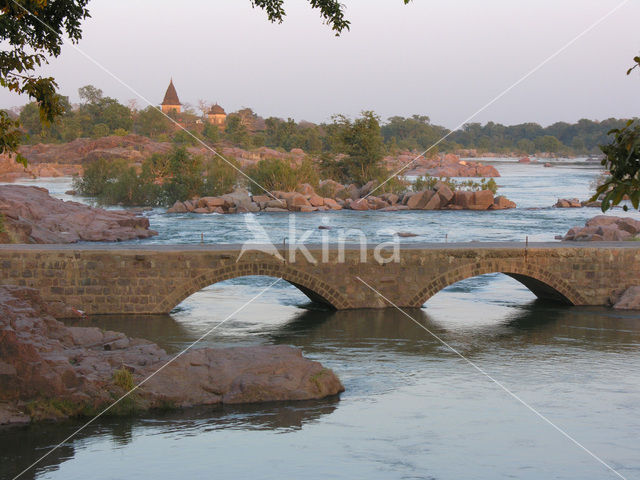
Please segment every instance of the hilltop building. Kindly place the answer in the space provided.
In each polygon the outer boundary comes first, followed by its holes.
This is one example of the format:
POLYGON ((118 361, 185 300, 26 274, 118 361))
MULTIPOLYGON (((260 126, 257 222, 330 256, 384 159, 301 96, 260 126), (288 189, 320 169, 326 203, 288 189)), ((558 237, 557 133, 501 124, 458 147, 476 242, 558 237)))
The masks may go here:
POLYGON ((224 110, 221 106, 217 104, 212 105, 207 114, 207 118, 209 122, 214 125, 223 125, 226 120, 226 114, 224 110))
MULTIPOLYGON (((181 113, 181 104, 176 90, 172 80, 171 79, 163 100, 161 104, 161 109, 163 113, 167 114, 172 111, 177 114, 181 113)), ((206 114, 207 121, 211 124, 220 126, 225 124, 226 118, 226 112, 221 106, 216 103, 210 107, 206 114)), ((202 123, 199 119, 196 123, 202 123)))
POLYGON ((176 90, 171 79, 163 100, 161 104, 161 108, 162 112, 167 114, 172 111, 176 113, 181 113, 181 104, 178 97, 176 90))

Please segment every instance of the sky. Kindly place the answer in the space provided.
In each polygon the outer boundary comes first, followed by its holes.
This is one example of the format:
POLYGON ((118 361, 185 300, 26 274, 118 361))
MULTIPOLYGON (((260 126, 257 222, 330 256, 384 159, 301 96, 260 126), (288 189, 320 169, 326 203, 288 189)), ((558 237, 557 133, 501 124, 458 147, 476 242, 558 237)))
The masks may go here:
MULTIPOLYGON (((384 119, 393 116, 428 115, 433 123, 453 128, 470 121, 510 124, 534 121, 546 126, 557 121, 574 122, 581 118, 598 119, 640 116, 640 72, 625 76, 634 56, 640 54, 640 0, 630 0, 590 31, 584 32, 623 2, 617 0, 415 0, 405 7, 402 0, 343 0, 352 29, 337 38, 305 0, 285 0, 287 16, 283 24, 271 24, 262 10, 251 8, 250 0, 93 0, 88 4, 92 17, 83 23, 83 38, 76 47, 64 45, 62 54, 41 71, 56 78, 62 94, 77 102, 77 88, 91 83, 124 103, 134 98, 140 107, 160 104, 171 76, 181 101, 196 106, 200 99, 221 104, 228 113, 249 106, 258 114, 318 122, 329 121, 334 114, 358 115, 362 110, 373 110, 384 119), (525 75, 544 61, 544 65, 524 79, 525 75)), ((27 100, 0 89, 0 105, 7 107, 24 104, 27 100)))

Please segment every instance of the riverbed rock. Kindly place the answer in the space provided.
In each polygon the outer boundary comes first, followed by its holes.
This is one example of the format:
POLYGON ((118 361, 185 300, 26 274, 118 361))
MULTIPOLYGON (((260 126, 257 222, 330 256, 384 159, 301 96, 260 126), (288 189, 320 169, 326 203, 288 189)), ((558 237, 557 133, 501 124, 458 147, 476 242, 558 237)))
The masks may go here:
POLYGON ((579 199, 575 198, 570 198, 572 199, 558 199, 558 200, 554 206, 554 207, 559 208, 580 208, 583 206, 579 199))
POLYGON ((640 221, 631 218, 603 215, 599 215, 587 221, 584 227, 572 227, 561 240, 565 241, 622 241, 629 240, 640 233, 640 221))
POLYGON ((344 388, 334 373, 317 362, 305 358, 299 349, 281 345, 214 349, 206 348, 189 350, 174 361, 163 349, 146 340, 129 338, 123 334, 89 327, 67 326, 48 314, 48 305, 35 289, 12 286, 0 286, 0 423, 63 418, 71 416, 89 414, 109 404, 134 385, 166 366, 146 382, 123 403, 128 407, 124 413, 158 407, 181 407, 206 404, 263 402, 267 401, 316 399, 342 392, 344 388))
POLYGON ((71 201, 64 201, 51 197, 45 188, 15 185, 0 185, 0 212, 4 217, 5 228, 13 233, 14 241, 21 243, 73 243, 79 241, 119 241, 151 237, 158 233, 149 229, 149 219, 130 212, 115 210, 106 210, 71 201))
POLYGON ((471 201, 467 207, 471 210, 486 210, 494 204, 494 197, 493 193, 489 190, 474 191, 472 196, 471 201))
POLYGON ((497 210, 516 208, 516 203, 508 199, 504 196, 497 196, 494 198, 494 202, 491 208, 497 210))

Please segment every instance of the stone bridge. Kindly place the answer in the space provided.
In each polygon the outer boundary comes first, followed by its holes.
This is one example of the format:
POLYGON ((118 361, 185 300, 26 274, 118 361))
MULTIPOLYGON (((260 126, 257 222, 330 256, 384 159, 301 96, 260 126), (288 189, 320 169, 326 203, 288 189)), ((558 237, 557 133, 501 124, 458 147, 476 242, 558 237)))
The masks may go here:
POLYGON ((336 245, 324 250, 319 246, 307 246, 317 263, 313 263, 298 251, 294 261, 280 248, 283 259, 260 251, 247 251, 237 260, 241 249, 239 245, 6 245, 0 246, 0 283, 35 287, 47 300, 61 300, 90 314, 126 313, 149 314, 169 312, 184 299, 205 287, 232 278, 253 275, 264 275, 283 279, 294 285, 312 299, 338 309, 383 308, 390 304, 356 278, 361 278, 392 302, 401 307, 420 307, 432 296, 447 286, 464 279, 488 273, 500 272, 518 280, 540 298, 555 300, 571 305, 607 305, 612 290, 640 284, 640 246, 633 242, 593 244, 539 243, 526 245, 517 243, 413 244, 404 244, 399 250, 399 262, 383 262, 391 256, 384 253, 376 259, 373 249, 360 250, 359 245, 349 245, 341 250, 336 245))

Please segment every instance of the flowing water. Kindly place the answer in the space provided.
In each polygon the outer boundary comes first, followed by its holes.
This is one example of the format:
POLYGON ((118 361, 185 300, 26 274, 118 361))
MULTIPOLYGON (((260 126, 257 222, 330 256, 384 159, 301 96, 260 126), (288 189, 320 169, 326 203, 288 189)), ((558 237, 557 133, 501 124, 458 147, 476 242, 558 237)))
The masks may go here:
MULTIPOLYGON (((423 308, 406 312, 470 361, 463 359, 397 310, 325 311, 310 303, 296 288, 281 281, 206 338, 201 346, 284 344, 301 347, 306 355, 335 370, 347 389, 340 397, 317 401, 214 408, 199 408, 128 418, 105 418, 92 424, 22 477, 44 479, 197 478, 494 479, 584 479, 619 478, 593 456, 597 456, 627 479, 640 478, 640 314, 588 307, 566 307, 538 301, 523 285, 499 273, 464 280, 435 295, 423 308), (556 428, 532 411, 545 416, 556 428)), ((600 212, 594 209, 550 209, 559 197, 587 198, 591 181, 598 173, 597 167, 567 163, 548 168, 505 161, 495 163, 502 174, 500 193, 517 202, 518 210, 492 212, 338 212, 294 215, 298 238, 308 228, 310 243, 321 240, 318 224, 329 225, 332 242, 341 229, 362 229, 371 243, 390 240, 393 231, 410 231, 418 235, 401 241, 549 240, 600 212)), ((247 277, 212 285, 187 299, 168 316, 104 316, 82 322, 151 339, 175 353, 208 330, 272 282, 273 278, 247 277)), ((290 238, 290 214, 227 215, 169 215, 157 209, 146 213, 159 236, 140 243, 221 243, 290 238)), ((11 478, 80 426, 78 421, 0 431, 0 478, 11 478)), ((70 182, 65 179, 36 181, 64 199, 70 182)), ((615 215, 640 215, 616 210, 615 215)))

